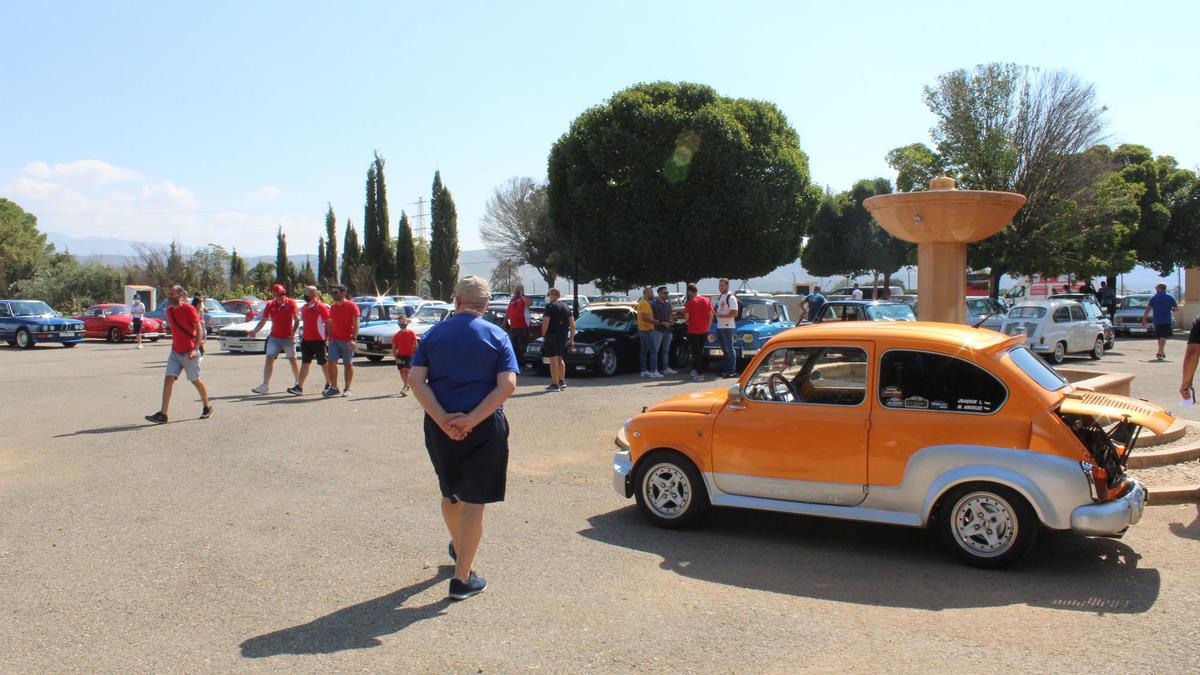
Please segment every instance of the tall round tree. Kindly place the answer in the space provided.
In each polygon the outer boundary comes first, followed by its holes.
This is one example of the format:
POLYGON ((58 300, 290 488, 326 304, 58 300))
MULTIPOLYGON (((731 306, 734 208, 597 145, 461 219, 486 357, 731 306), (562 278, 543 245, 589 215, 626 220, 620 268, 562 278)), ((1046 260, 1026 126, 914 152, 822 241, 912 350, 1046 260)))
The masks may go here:
POLYGON ((583 113, 554 145, 549 156, 549 214, 561 241, 593 272, 603 287, 624 288, 664 281, 719 276, 746 278, 762 275, 797 258, 802 236, 820 196, 810 182, 807 157, 801 150, 797 134, 774 104, 754 100, 725 98, 703 84, 658 82, 633 86, 614 95, 610 100, 583 113))

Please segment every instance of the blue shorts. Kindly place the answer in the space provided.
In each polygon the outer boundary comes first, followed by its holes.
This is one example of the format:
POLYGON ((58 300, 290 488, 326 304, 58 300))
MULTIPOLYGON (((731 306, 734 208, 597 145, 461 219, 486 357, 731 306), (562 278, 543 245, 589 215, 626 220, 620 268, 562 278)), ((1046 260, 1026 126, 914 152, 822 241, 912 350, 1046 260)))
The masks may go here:
POLYGON ((281 338, 269 336, 266 343, 265 352, 267 358, 275 358, 281 353, 285 353, 288 358, 293 360, 296 358, 295 343, 292 338, 281 338))
POLYGON ((329 346, 326 357, 328 363, 335 363, 340 359, 344 365, 352 365, 355 349, 353 341, 349 340, 331 340, 329 346))
POLYGON ((200 358, 199 354, 193 359, 188 357, 188 353, 178 352, 171 351, 169 355, 166 366, 165 375, 169 377, 178 377, 181 372, 186 372, 188 381, 194 382, 200 379, 200 358))

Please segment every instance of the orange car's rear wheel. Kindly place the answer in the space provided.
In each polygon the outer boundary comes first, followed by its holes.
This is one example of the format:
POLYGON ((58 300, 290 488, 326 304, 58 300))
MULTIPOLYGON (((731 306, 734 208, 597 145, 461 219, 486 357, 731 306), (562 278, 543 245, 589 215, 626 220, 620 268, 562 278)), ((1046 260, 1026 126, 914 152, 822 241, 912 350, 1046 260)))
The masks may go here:
POLYGON ((689 459, 677 452, 669 450, 657 450, 650 453, 639 463, 635 478, 635 498, 642 512, 654 525, 667 528, 682 528, 702 515, 709 506, 707 491, 699 472, 689 459))
POLYGON ((938 525, 943 542, 964 561, 973 566, 990 569, 1007 567, 1027 554, 1036 541, 1039 520, 1026 500, 1012 489, 994 484, 976 483, 958 486, 942 499, 938 525))

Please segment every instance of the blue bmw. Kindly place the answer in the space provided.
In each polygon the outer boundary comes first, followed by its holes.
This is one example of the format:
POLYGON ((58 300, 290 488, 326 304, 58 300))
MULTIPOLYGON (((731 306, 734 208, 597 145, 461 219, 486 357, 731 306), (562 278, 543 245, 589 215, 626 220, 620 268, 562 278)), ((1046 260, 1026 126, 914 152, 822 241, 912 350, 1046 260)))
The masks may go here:
POLYGON ((66 347, 72 347, 84 340, 84 325, 82 321, 62 317, 45 302, 36 300, 0 300, 0 338, 6 341, 11 346, 17 346, 23 349, 29 349, 39 342, 58 343, 66 347))
MULTIPOLYGON (((739 307, 734 338, 734 349, 739 362, 747 360, 759 352, 770 338, 796 325, 789 317, 786 305, 774 299, 749 296, 738 296, 739 307)), ((710 363, 719 361, 723 356, 723 350, 714 324, 708 335, 705 347, 707 357, 710 363)))

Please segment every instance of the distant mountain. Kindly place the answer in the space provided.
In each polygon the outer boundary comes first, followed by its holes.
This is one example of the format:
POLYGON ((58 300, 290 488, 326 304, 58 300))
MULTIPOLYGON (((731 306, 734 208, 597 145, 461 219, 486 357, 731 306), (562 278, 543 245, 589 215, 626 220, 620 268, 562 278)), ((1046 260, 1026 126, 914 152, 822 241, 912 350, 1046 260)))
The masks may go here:
POLYGON ((53 244, 58 251, 68 251, 78 257, 83 258, 91 258, 99 256, 116 257, 122 258, 135 255, 137 242, 111 237, 75 237, 46 231, 47 242, 53 244))

